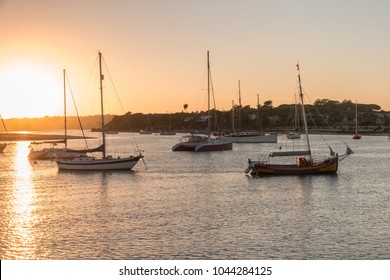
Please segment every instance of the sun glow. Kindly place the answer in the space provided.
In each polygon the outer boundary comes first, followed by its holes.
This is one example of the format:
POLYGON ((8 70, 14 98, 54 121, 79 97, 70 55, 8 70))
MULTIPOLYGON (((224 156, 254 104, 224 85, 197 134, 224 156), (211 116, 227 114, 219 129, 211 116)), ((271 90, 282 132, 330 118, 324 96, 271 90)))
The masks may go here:
POLYGON ((0 80, 2 100, 0 107, 0 112, 4 118, 19 117, 41 117, 47 115, 57 115, 61 114, 62 102, 62 95, 61 72, 59 71, 57 76, 53 74, 47 69, 41 66, 32 64, 14 64, 10 67, 0 69, 0 80))

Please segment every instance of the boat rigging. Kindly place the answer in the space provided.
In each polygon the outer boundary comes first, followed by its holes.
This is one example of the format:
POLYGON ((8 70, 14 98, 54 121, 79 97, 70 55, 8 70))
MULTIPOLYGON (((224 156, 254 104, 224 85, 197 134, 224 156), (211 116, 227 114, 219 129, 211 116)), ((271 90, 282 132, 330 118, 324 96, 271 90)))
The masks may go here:
POLYGON ((306 149, 295 151, 277 151, 269 153, 267 159, 255 161, 248 158, 248 166, 245 172, 254 175, 304 175, 319 174, 336 173, 338 169, 338 163, 353 153, 347 144, 346 147, 346 153, 342 155, 333 152, 333 151, 329 145, 330 155, 324 159, 320 160, 315 159, 312 154, 309 135, 304 102, 299 64, 297 64, 298 79, 299 85, 299 89, 300 107, 303 121, 306 144, 306 149), (295 157, 295 163, 272 163, 270 159, 276 157, 295 157))

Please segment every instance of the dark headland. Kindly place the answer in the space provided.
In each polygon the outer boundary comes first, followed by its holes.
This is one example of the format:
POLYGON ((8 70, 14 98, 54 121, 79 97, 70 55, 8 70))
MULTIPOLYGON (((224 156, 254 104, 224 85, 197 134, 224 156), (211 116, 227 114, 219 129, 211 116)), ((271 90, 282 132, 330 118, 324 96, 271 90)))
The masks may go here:
MULTIPOLYGON (((0 133, 0 141, 6 141, 4 142, 11 141, 34 141, 55 140, 60 140, 64 139, 64 135, 45 134, 29 133, 7 133, 9 134, 4 133, 0 133)), ((81 136, 73 136, 69 135, 68 134, 67 139, 83 139, 83 137, 81 136)))

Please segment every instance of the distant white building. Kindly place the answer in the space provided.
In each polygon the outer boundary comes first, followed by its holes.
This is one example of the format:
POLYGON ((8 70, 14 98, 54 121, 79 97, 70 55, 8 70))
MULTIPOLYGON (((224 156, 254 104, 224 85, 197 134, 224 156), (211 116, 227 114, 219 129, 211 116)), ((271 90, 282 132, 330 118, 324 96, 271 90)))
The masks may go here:
POLYGON ((208 121, 208 120, 210 116, 201 116, 199 120, 200 122, 204 122, 208 121))
POLYGON ((251 114, 248 114, 249 119, 252 120, 252 121, 257 119, 257 117, 255 113, 251 114))

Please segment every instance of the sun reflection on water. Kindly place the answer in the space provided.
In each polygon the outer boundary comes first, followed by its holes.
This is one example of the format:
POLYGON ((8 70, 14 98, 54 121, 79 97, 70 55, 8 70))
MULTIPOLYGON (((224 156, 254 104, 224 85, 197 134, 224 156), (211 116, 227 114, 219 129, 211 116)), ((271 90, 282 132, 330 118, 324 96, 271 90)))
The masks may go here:
POLYGON ((12 211, 14 212, 13 219, 10 221, 12 232, 10 240, 9 249, 13 258, 29 259, 34 258, 34 234, 31 232, 34 225, 34 218, 33 214, 34 208, 35 190, 32 178, 32 168, 27 158, 28 152, 28 142, 18 142, 16 146, 14 162, 14 177, 12 189, 13 194, 12 211))

